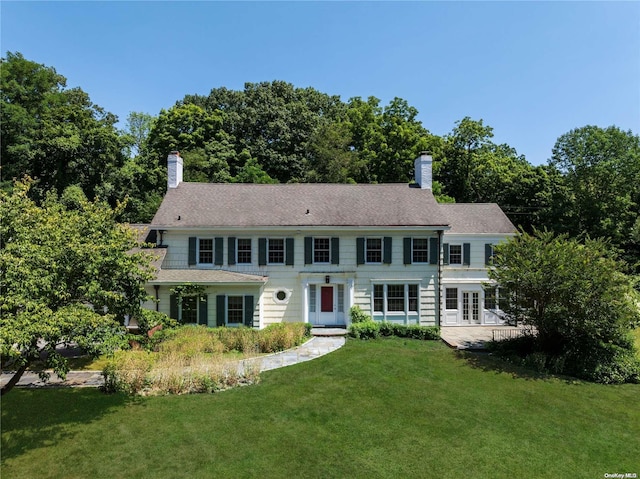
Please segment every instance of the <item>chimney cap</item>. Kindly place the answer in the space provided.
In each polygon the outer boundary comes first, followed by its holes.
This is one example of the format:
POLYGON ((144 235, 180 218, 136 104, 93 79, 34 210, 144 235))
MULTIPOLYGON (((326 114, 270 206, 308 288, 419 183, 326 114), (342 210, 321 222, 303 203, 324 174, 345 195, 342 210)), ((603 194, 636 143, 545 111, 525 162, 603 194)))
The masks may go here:
POLYGON ((429 155, 430 157, 431 153, 431 152, 427 150, 423 150, 425 151, 422 151, 418 154, 421 156, 425 155, 429 155))
POLYGON ((171 151, 170 154, 171 155, 181 156, 179 155, 179 151, 173 150, 175 151, 171 151))

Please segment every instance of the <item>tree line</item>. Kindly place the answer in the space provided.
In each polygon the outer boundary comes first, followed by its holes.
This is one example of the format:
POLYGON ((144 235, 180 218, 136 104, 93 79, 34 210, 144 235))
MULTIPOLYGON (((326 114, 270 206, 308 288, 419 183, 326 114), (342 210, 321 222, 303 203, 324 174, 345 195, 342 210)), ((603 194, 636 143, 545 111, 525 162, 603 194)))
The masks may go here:
POLYGON ((482 120, 466 117, 456 122, 450 133, 439 136, 428 131, 417 118, 418 110, 399 97, 384 105, 376 97, 343 99, 310 88, 299 88, 283 81, 247 83, 242 91, 214 87, 208 95, 188 95, 157 115, 131 112, 123 129, 116 128, 117 117, 94 104, 81 88, 67 88, 66 79, 53 68, 25 59, 21 54, 8 52, 1 62, 2 189, 9 189, 13 180, 27 175, 35 179, 29 194, 39 202, 52 190, 67 201, 97 197, 114 206, 127 200, 118 217, 121 221, 148 222, 155 212, 166 189, 166 154, 178 149, 185 160, 185 181, 274 183, 305 182, 362 183, 411 182, 414 158, 424 149, 432 152, 434 163, 434 193, 441 202, 497 202, 515 224, 524 230, 545 229, 575 237, 607 238, 613 248, 618 248, 632 271, 640 272, 640 137, 614 126, 582 126, 560 135, 546 165, 533 166, 510 145, 493 143, 493 129, 482 120))

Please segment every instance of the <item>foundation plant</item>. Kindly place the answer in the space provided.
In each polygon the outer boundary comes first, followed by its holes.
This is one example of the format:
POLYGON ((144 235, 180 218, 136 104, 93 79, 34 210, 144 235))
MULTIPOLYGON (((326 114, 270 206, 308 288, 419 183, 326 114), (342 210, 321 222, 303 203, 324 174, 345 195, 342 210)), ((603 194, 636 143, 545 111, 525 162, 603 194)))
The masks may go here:
POLYGON ((258 382, 260 369, 258 355, 276 352, 298 346, 310 336, 310 328, 302 323, 279 323, 260 330, 245 328, 209 328, 202 326, 183 326, 156 332, 143 348, 119 351, 109 361, 103 371, 105 392, 123 392, 134 395, 157 395, 170 394, 209 393, 258 382))

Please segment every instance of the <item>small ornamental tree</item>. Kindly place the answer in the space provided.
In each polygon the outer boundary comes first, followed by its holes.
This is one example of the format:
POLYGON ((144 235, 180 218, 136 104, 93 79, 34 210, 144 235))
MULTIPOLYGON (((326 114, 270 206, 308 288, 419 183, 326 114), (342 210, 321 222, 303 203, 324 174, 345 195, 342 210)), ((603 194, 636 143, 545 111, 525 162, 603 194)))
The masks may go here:
MULTIPOLYGON (((73 342, 91 354, 98 354, 111 350, 123 343, 125 331, 121 324, 125 314, 135 315, 147 296, 143 285, 151 277, 150 254, 131 251, 138 244, 136 232, 126 226, 116 223, 114 217, 119 213, 100 201, 90 202, 80 195, 65 204, 50 194, 40 207, 27 197, 31 181, 16 182, 11 193, 0 192, 0 341, 2 368, 14 370, 15 374, 2 391, 3 395, 14 386, 31 363, 45 356, 45 367, 63 378, 68 370, 67 360, 56 351, 56 346, 73 342)), ((42 373, 43 380, 49 375, 42 373)))
POLYGON ((501 307, 508 319, 521 321, 534 327, 537 332, 532 350, 545 356, 547 366, 553 370, 600 382, 616 382, 639 381, 640 368, 630 333, 632 329, 640 324, 640 297, 634 289, 631 278, 622 273, 623 267, 607 243, 601 240, 587 240, 583 243, 564 235, 555 237, 552 233, 536 231, 533 235, 524 233, 496 247, 493 265, 488 276, 499 285, 503 299, 501 307))

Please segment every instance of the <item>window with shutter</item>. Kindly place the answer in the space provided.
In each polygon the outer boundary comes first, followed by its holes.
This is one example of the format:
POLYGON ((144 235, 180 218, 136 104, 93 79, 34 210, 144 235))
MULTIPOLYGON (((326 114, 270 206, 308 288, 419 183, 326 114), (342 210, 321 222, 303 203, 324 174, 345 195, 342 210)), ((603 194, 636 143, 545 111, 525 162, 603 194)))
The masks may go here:
POLYGON ((252 253, 251 249, 252 247, 250 238, 237 238, 237 245, 236 249, 237 253, 237 264, 251 264, 252 260, 252 253))
POLYGON ((463 262, 463 252, 462 245, 458 244, 449 244, 449 254, 448 258, 449 260, 449 264, 454 265, 461 265, 463 262))
POLYGON ((428 246, 429 240, 426 238, 412 238, 412 263, 429 263, 428 246))
POLYGON ((366 249, 365 253, 366 263, 373 263, 378 264, 382 263, 382 256, 383 252, 382 247, 382 238, 366 238, 365 245, 366 249))
POLYGON ((195 237, 189 237, 188 242, 188 263, 190 266, 198 264, 197 263, 197 238, 195 237))
POLYGON ((492 244, 487 243, 486 245, 485 243, 485 265, 490 265, 493 263, 494 249, 494 245, 492 244))
POLYGON ((332 238, 331 239, 331 264, 338 265, 339 263, 339 238, 335 237, 334 237, 332 238))
POLYGON ((470 255, 471 248, 469 247, 471 247, 470 243, 464 243, 463 246, 463 265, 467 265, 466 266, 470 265, 471 253, 470 255))
POLYGON ((216 237, 214 242, 215 244, 215 255, 214 264, 219 266, 224 264, 223 263, 223 238, 220 237, 216 237))
POLYGON ((359 236, 356 240, 356 255, 357 265, 361 265, 365 263, 365 238, 359 236))
POLYGON ((432 264, 438 264, 439 256, 440 252, 439 251, 439 243, 438 238, 430 238, 429 243, 429 257, 430 255, 429 262, 432 264))
POLYGON ((198 238, 198 264, 213 264, 213 239, 209 238, 198 238))

